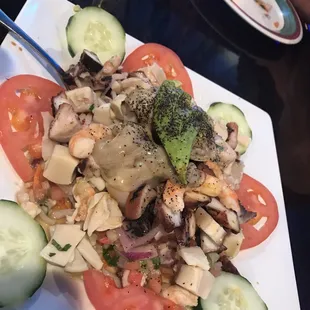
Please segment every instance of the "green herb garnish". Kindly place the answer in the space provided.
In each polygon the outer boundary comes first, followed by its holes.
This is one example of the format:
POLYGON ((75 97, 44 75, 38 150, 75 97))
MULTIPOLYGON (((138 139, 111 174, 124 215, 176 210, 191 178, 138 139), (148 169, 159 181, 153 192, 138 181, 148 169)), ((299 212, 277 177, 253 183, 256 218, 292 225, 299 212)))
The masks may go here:
POLYGON ((144 260, 140 261, 140 265, 141 269, 145 271, 147 268, 147 261, 142 261, 144 260))
POLYGON ((89 111, 93 111, 95 106, 94 105, 93 103, 89 108, 89 111))
POLYGON ((152 258, 152 261, 155 269, 159 269, 160 267, 161 262, 160 261, 160 257, 154 257, 156 258, 152 258))
POLYGON ((111 266, 116 267, 119 259, 119 257, 116 253, 115 250, 114 245, 110 245, 107 249, 103 248, 103 256, 108 265, 111 266))
POLYGON ((56 253, 49 253, 49 256, 52 257, 56 255, 56 253))
POLYGON ((53 240, 52 238, 51 243, 58 251, 67 251, 71 248, 71 244, 66 244, 63 248, 54 238, 53 240))

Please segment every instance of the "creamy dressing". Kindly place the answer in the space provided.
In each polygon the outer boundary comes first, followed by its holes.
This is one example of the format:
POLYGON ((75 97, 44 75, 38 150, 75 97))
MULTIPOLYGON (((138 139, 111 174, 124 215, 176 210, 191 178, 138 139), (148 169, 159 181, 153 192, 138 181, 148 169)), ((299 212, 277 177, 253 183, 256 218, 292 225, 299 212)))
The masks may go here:
POLYGON ((107 183, 114 188, 123 191, 131 191, 143 184, 163 180, 175 178, 173 167, 172 167, 165 151, 162 147, 155 144, 149 137, 147 133, 142 126, 134 123, 127 123, 120 131, 114 139, 110 141, 100 141, 96 143, 93 153, 93 157, 101 169, 102 176, 107 183))

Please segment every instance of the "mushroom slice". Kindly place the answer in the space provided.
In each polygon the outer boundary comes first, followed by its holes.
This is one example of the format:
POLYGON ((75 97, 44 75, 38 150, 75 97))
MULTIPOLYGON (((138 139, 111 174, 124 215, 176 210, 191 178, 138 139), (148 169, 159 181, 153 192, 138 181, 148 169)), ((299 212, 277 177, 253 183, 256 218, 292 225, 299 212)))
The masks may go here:
POLYGON ((227 123, 226 125, 228 133, 228 136, 226 141, 232 149, 236 149, 236 148, 238 144, 238 124, 234 122, 229 122, 231 123, 227 123))
POLYGON ((51 98, 52 104, 53 115, 57 114, 56 113, 59 109, 61 105, 65 103, 70 104, 70 102, 67 97, 65 92, 63 91, 51 98))
POLYGON ((64 143, 69 142, 70 138, 77 132, 82 129, 82 125, 80 123, 78 116, 74 111, 72 106, 64 102, 60 107, 56 114, 55 118, 52 122, 50 126, 49 135, 50 139, 59 142, 64 143))
POLYGON ((161 199, 157 199, 156 202, 155 208, 156 208, 158 218, 160 222, 163 225, 166 232, 171 232, 176 228, 181 226, 182 224, 182 216, 180 211, 174 211, 167 207, 167 206, 161 199))
POLYGON ((211 198, 209 196, 199 193, 191 191, 187 192, 185 192, 184 199, 185 206, 188 208, 195 209, 199 207, 200 205, 204 205, 210 202, 211 202, 211 198))
POLYGON ((126 202, 125 209, 125 215, 127 219, 134 220, 140 218, 144 211, 146 207, 151 201, 155 199, 157 194, 155 190, 149 185, 143 185, 136 189, 137 190, 131 192, 128 197, 126 202))
POLYGON ((194 238, 195 237, 196 229, 196 222, 195 215, 192 211, 185 209, 183 212, 183 218, 184 220, 181 227, 179 227, 174 230, 177 241, 178 244, 182 246, 189 246, 190 242, 190 240, 194 238))
POLYGON ((200 186, 204 183, 206 177, 204 172, 198 169, 196 165, 194 163, 190 162, 188 165, 186 174, 186 178, 188 183, 188 187, 196 188, 200 186))
POLYGON ((209 214, 222 226, 230 230, 235 233, 239 233, 240 231, 240 226, 238 216, 236 212, 232 210, 228 209, 220 202, 216 199, 212 198, 211 202, 206 206, 206 208, 209 214))
POLYGON ((213 241, 219 245, 221 245, 226 234, 226 232, 223 228, 223 227, 218 224, 212 217, 212 216, 207 213, 204 209, 200 207, 196 210, 195 215, 197 226, 209 236, 213 241))
POLYGON ((256 217, 257 213, 255 212, 250 211, 246 210, 244 206, 240 203, 240 213, 239 217, 240 223, 241 224, 245 223, 256 217))
POLYGON ((212 240, 207 234, 202 231, 201 230, 200 237, 200 241, 201 241, 200 245, 202 249, 205 254, 212 253, 219 253, 225 250, 226 249, 225 246, 219 245, 212 240))

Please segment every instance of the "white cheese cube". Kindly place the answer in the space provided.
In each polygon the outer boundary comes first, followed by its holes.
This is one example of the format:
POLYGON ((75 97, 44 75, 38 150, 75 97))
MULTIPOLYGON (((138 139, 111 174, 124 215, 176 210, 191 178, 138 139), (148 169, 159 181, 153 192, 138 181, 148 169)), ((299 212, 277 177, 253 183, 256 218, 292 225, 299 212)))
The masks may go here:
POLYGON ((203 299, 206 299, 208 296, 213 286, 215 279, 213 275, 208 271, 205 270, 202 277, 197 295, 203 299))
POLYGON ((72 104, 73 108, 76 113, 90 112, 90 109, 91 105, 95 103, 96 95, 90 87, 86 86, 86 87, 77 88, 73 90, 67 91, 66 90, 66 95, 72 104))
POLYGON ((78 250, 85 260, 90 264, 96 269, 98 270, 102 269, 103 265, 103 263, 100 258, 99 255, 92 246, 88 239, 85 237, 84 237, 77 247, 78 250))
POLYGON ((201 268, 192 266, 184 265, 183 264, 177 276, 175 283, 198 296, 201 280, 203 276, 203 272, 204 272, 201 268))
POLYGON ((76 225, 70 225, 62 224, 55 226, 55 230, 52 237, 50 241, 45 248, 41 251, 40 255, 47 261, 52 264, 58 265, 63 267, 67 264, 74 253, 74 250, 86 233, 76 228, 76 225), (59 245, 61 248, 68 247, 66 250, 59 250, 58 247, 59 245))
POLYGON ((80 253, 77 249, 75 249, 74 254, 73 260, 68 262, 66 265, 64 270, 68 272, 74 273, 77 272, 82 272, 88 270, 88 266, 87 264, 80 253))
POLYGON ((196 266, 201 268, 204 270, 209 270, 210 268, 209 262, 206 256, 200 247, 196 246, 194 247, 185 247, 180 249, 179 251, 179 255, 183 258, 186 263, 187 264, 191 266, 196 266))
POLYGON ((226 234, 225 230, 202 208, 201 207, 196 210, 195 214, 196 222, 197 226, 203 231, 210 237, 212 238, 212 240, 218 244, 222 244, 224 238, 226 234))
POLYGON ((54 183, 64 185, 68 185, 72 183, 75 169, 78 165, 79 161, 70 155, 68 147, 60 145, 55 145, 51 158, 46 162, 44 171, 43 176, 50 181, 54 183))
POLYGON ((240 250, 242 243, 244 239, 244 234, 243 236, 242 230, 240 233, 236 234, 231 233, 229 234, 225 237, 223 245, 227 248, 226 249, 224 252, 225 255, 232 259, 233 258, 237 256, 240 250))

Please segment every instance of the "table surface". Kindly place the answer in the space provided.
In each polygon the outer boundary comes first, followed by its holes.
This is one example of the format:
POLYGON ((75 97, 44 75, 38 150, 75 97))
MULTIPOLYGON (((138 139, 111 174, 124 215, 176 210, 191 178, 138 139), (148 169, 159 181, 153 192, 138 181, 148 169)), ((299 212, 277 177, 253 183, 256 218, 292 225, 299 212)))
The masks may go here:
MULTIPOLYGON (((310 165, 310 139, 308 135, 310 131, 310 84, 310 32, 305 28, 303 41, 295 46, 286 46, 267 38, 247 24, 232 11, 222 0, 103 0, 103 7, 117 17, 129 34, 144 42, 157 42, 172 48, 181 58, 186 66, 245 99, 269 113, 273 121, 289 226, 297 282, 302 309, 310 309, 310 295, 308 291, 310 268, 309 260, 306 249, 310 242, 310 231, 306 231, 310 214, 310 165)), ((15 18, 25 1, 24 0, 6 1, 2 0, 1 7, 11 18, 15 18)), ((83 6, 90 5, 92 0, 78 0, 72 1, 83 6)), ((6 32, 0 28, 0 43, 6 32)))

